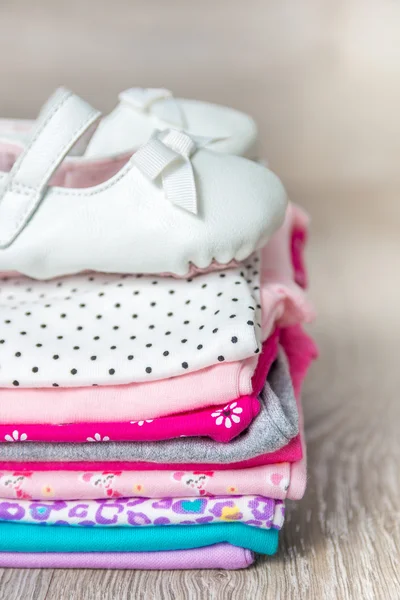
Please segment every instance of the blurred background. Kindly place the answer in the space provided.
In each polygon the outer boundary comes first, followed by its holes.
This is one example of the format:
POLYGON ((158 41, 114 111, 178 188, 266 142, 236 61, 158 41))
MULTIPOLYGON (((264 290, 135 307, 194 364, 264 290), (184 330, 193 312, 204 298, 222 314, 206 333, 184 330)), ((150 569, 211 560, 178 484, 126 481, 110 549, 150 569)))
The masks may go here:
POLYGON ((373 187, 399 181, 398 158, 400 154, 400 0, 203 0, 199 2, 180 0, 34 0, 0 0, 0 68, 1 86, 0 111, 3 116, 34 116, 53 88, 62 83, 86 97, 102 110, 110 110, 115 103, 118 91, 131 86, 171 88, 175 94, 229 104, 253 114, 260 125, 263 148, 272 165, 289 186, 345 186, 362 183, 373 187))

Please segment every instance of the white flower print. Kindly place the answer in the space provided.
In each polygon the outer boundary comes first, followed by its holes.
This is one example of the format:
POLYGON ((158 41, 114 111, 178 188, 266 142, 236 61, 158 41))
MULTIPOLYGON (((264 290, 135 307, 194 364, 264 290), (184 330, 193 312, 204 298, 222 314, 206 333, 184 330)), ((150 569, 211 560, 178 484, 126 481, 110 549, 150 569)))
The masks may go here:
POLYGON ((110 438, 108 436, 104 436, 103 439, 99 433, 95 433, 93 437, 87 437, 87 441, 90 442, 106 442, 110 441, 110 438))
POLYGON ((152 420, 142 420, 138 421, 133 421, 129 422, 132 424, 136 424, 137 423, 140 427, 144 425, 146 423, 151 423, 154 421, 152 420))
POLYGON ((18 434, 20 433, 16 430, 15 429, 12 433, 12 435, 5 435, 5 440, 8 442, 18 442, 26 441, 27 439, 27 435, 24 433, 18 434))
POLYGON ((222 409, 216 411, 211 414, 212 418, 216 418, 216 425, 224 424, 227 429, 232 428, 232 422, 237 424, 240 422, 240 418, 238 415, 242 413, 243 409, 237 406, 237 402, 233 402, 227 405, 222 409))

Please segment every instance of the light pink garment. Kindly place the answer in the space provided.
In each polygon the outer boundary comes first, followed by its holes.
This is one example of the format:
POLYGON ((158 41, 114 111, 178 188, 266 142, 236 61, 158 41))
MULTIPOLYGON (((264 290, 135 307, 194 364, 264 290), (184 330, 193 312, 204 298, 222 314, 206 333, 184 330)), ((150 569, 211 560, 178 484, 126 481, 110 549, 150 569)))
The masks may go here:
MULTIPOLYGON (((257 364, 257 356, 244 361, 220 364, 189 374, 165 380, 125 385, 67 389, 17 389, 3 388, 0 392, 0 422, 4 424, 35 423, 69 423, 143 420, 225 403, 240 396, 252 394, 251 380, 257 364)), ((261 289, 263 340, 267 339, 275 325, 287 326, 313 320, 314 311, 302 289, 295 283, 291 258, 291 239, 294 223, 299 224, 299 215, 303 215, 299 208, 289 205, 284 225, 271 239, 262 252, 262 282, 261 289)), ((304 225, 307 218, 302 216, 304 225)))
POLYGON ((304 493, 306 478, 305 469, 299 467, 302 462, 292 464, 288 462, 245 469, 218 471, 139 471, 30 471, 20 472, 16 471, 0 472, 0 496, 7 499, 20 498, 39 500, 53 499, 58 500, 81 500, 138 496, 158 498, 164 496, 177 497, 183 494, 194 497, 207 495, 216 496, 230 494, 235 495, 240 494, 245 495, 256 494, 276 499, 300 499, 304 493))
POLYGON ((17 390, 9 388, 0 389, 0 422, 4 424, 33 423, 55 423, 104 422, 114 420, 124 421, 150 419, 167 415, 225 403, 234 398, 252 393, 251 381, 257 364, 256 356, 241 362, 223 363, 186 375, 158 381, 115 386, 99 386, 87 388, 57 388, 57 392, 50 388, 17 390))

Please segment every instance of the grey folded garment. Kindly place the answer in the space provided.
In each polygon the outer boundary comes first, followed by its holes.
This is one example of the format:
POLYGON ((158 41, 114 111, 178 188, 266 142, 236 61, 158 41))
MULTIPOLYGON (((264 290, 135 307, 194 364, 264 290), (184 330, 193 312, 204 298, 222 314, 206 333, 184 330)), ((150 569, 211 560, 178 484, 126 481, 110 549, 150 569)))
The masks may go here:
POLYGON ((234 463, 278 450, 287 444, 298 432, 298 412, 287 361, 284 351, 280 349, 277 359, 270 370, 266 383, 259 397, 261 408, 260 413, 245 432, 226 444, 207 439, 189 437, 153 442, 112 442, 90 443, 22 443, 0 444, 0 460, 19 461, 140 461, 159 463, 234 463))

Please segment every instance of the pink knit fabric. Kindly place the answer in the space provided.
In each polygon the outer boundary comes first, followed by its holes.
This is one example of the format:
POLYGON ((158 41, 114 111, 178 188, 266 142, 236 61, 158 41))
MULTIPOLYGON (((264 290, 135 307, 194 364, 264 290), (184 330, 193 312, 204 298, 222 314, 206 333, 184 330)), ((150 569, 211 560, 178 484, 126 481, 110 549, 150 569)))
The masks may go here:
POLYGON ((243 396, 226 404, 195 411, 148 420, 130 421, 124 422, 78 423, 54 425, 50 424, 34 424, 0 425, 0 443, 6 441, 10 442, 20 439, 22 435, 31 442, 72 443, 93 442, 109 438, 115 441, 123 442, 134 441, 157 441, 189 436, 196 437, 208 437, 218 442, 228 442, 247 429, 254 418, 259 413, 260 405, 256 397, 252 396, 243 396), (229 429, 225 424, 226 419, 229 424, 229 429), (229 417, 235 416, 234 421, 229 417))

